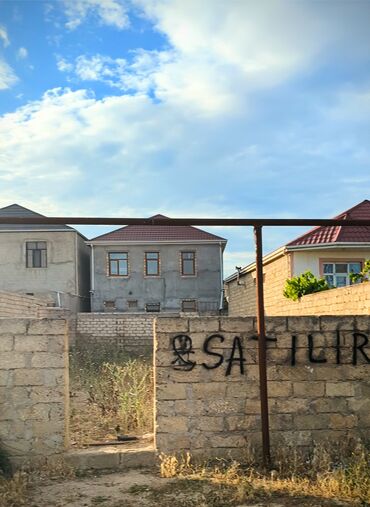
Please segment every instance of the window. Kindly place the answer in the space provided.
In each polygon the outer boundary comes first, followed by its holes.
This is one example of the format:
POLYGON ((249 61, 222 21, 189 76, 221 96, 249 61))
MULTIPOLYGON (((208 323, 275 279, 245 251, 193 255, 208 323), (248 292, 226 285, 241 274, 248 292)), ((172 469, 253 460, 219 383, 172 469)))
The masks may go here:
POLYGON ((133 308, 137 308, 138 306, 138 301, 136 300, 129 300, 127 302, 128 304, 128 308, 133 309, 133 308))
POLYGON ((323 275, 330 287, 343 287, 352 283, 350 280, 349 275, 351 273, 359 273, 361 270, 361 262, 323 262, 323 275))
POLYGON ((193 251, 186 251, 182 252, 181 253, 181 272, 182 276, 193 276, 196 274, 195 271, 195 252, 193 251))
POLYGON ((107 255, 109 255, 109 276, 128 276, 128 252, 111 252, 107 255))
POLYGON ((47 268, 47 243, 44 241, 38 241, 36 242, 26 242, 26 268, 47 268))
POLYGON ((116 310, 115 301, 104 301, 104 307, 105 311, 112 311, 116 310))
POLYGON ((197 310, 197 304, 196 300, 182 300, 182 312, 196 312, 197 310))
POLYGON ((159 257, 159 252, 146 252, 145 255, 145 275, 148 276, 158 276, 159 274, 159 266, 160 262, 159 257))
POLYGON ((158 302, 156 303, 147 303, 145 306, 146 312, 160 312, 160 303, 158 302))

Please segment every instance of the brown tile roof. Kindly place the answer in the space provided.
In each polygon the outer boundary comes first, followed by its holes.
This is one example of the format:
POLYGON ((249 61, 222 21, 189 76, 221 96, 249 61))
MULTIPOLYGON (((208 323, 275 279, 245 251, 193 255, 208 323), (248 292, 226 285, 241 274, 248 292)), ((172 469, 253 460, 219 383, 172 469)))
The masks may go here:
MULTIPOLYGON (((321 227, 316 227, 303 235, 288 243, 287 246, 316 245, 326 243, 362 243, 360 242, 370 243, 370 226, 350 226, 346 227, 340 226, 319 226, 321 227)), ((364 201, 335 217, 335 219, 370 219, 370 200, 364 200, 364 201)))
MULTIPOLYGON (((129 225, 113 231, 96 237, 90 241, 132 241, 143 242, 148 241, 152 242, 159 241, 218 241, 227 242, 224 238, 215 235, 191 226, 171 226, 149 225, 129 225)), ((149 218, 169 218, 159 214, 149 218)))

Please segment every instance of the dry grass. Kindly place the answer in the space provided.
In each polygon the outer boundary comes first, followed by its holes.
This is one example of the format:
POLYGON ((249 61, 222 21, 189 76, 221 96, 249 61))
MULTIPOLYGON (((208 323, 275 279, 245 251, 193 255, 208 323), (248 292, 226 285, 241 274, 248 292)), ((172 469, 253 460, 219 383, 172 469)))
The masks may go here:
POLYGON ((323 502, 335 499, 348 502, 352 505, 370 506, 370 454, 363 444, 358 443, 355 447, 348 446, 317 446, 310 457, 294 449, 281 449, 280 454, 275 462, 275 469, 268 473, 263 472, 250 463, 243 466, 236 462, 219 461, 215 464, 197 465, 192 464, 190 454, 179 458, 172 456, 161 455, 161 477, 175 477, 190 481, 206 481, 216 496, 213 502, 204 503, 204 505, 215 505, 232 506, 257 496, 284 495, 315 498, 316 505, 327 505, 323 502))
POLYGON ((140 435, 153 432, 153 371, 151 363, 143 358, 128 358, 111 345, 103 346, 82 345, 71 352, 71 423, 70 427, 71 441, 74 445, 83 446, 93 442, 111 440, 116 439, 117 433, 140 435))

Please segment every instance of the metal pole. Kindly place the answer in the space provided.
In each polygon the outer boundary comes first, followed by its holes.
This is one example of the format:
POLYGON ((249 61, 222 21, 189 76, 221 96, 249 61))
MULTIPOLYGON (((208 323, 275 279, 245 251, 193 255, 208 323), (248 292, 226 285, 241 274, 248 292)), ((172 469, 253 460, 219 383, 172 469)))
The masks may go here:
POLYGON ((270 452, 269 423, 268 401, 267 382, 266 340, 265 327, 264 297, 263 284, 263 263, 262 240, 262 226, 255 226, 254 229, 256 252, 256 287, 257 309, 258 354, 259 370, 260 395, 261 411, 262 435, 263 463, 266 468, 270 466, 271 457, 270 452))

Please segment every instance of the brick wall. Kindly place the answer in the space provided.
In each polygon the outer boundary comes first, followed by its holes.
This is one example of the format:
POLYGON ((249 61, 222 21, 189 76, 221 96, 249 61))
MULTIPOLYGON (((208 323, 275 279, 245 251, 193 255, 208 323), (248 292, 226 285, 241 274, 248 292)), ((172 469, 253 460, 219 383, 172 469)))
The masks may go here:
MULTIPOLYGON (((288 275, 285 269, 286 265, 281 266, 280 275, 278 266, 279 260, 273 263, 277 269, 269 271, 266 265, 266 277, 264 286, 265 298, 265 315, 274 316, 336 315, 370 315, 370 283, 366 283, 339 288, 304 296, 299 301, 295 302, 284 297, 283 292, 285 281, 288 275)), ((229 283, 227 289, 227 293, 229 297, 229 316, 248 316, 256 314, 256 289, 253 277, 254 272, 245 274, 240 280, 243 285, 238 285, 236 280, 229 283)))
MULTIPOLYGON (((170 453, 187 450, 196 455, 217 456, 243 453, 251 445, 260 446, 260 408, 258 378, 257 343, 252 337, 256 334, 255 318, 162 318, 157 318, 155 330, 156 445, 159 452, 170 453), (178 355, 174 353, 172 341, 179 334, 188 335, 192 341, 192 352, 187 355, 184 351, 190 343, 183 343, 183 353, 178 342, 178 355), (215 334, 220 335, 210 340, 207 354, 204 350, 205 339, 215 334), (240 366, 241 353, 243 360, 243 375, 240 366), (209 368, 222 361, 217 368, 209 368), (182 362, 179 356, 191 363, 182 362), (195 361, 195 367, 187 371, 195 361), (234 354, 231 362, 233 343, 234 354)), ((267 335, 277 340, 268 343, 268 382, 271 436, 273 446, 288 443, 310 448, 315 442, 353 437, 370 438, 370 385, 369 378, 370 366, 362 352, 370 356, 369 343, 360 350, 356 348, 356 365, 353 364, 355 339, 359 347, 370 335, 370 317, 275 317, 267 320, 267 335), (295 336, 295 365, 291 365, 293 355, 292 336, 295 336), (313 347, 310 358, 308 334, 313 338, 313 347)))
POLYGON ((62 453, 65 448, 68 423, 68 357, 67 324, 65 320, 8 319, 0 318, 0 325, 0 442, 9 453, 15 465, 23 465, 27 462, 62 453))
POLYGON ((77 333, 76 340, 90 341, 93 343, 97 342, 102 343, 116 344, 118 348, 125 351, 130 354, 139 355, 151 355, 153 347, 153 322, 154 316, 149 314, 142 314, 94 313, 80 313, 77 317, 77 333))

